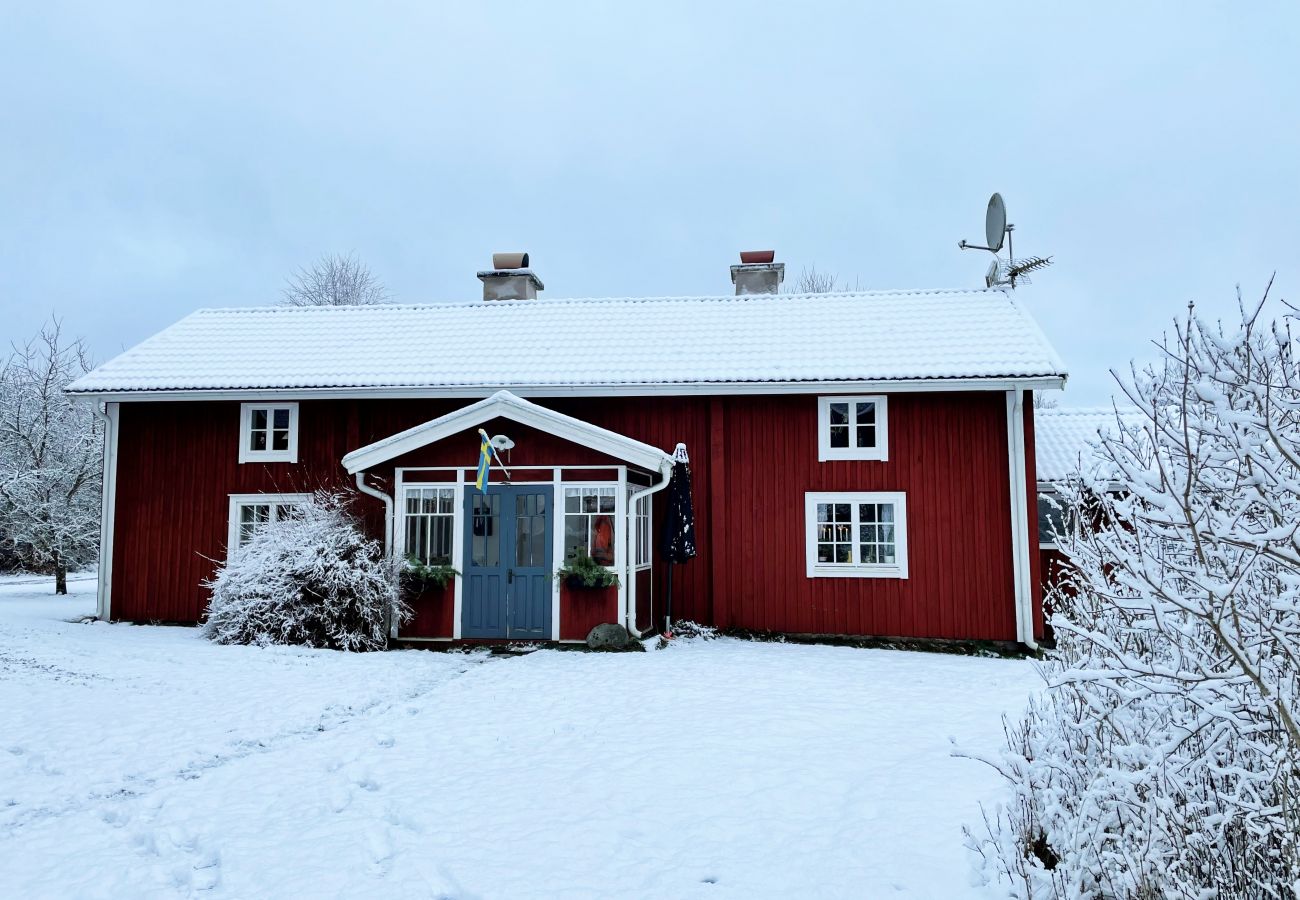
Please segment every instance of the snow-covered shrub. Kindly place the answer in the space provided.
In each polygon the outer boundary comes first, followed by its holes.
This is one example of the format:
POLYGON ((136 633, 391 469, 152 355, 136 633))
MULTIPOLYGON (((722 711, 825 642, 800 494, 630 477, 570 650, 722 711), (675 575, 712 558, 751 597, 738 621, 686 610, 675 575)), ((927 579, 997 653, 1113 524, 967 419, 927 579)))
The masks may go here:
POLYGON ((354 651, 384 649, 391 621, 406 619, 411 612, 400 597, 398 567, 385 557, 381 544, 367 537, 348 509, 348 495, 319 492, 295 507, 294 514, 262 525, 246 544, 235 550, 205 585, 212 593, 203 633, 220 644, 292 644, 354 651))
POLYGON ((1058 650, 1044 667, 1050 686, 1021 723, 1008 727, 1008 749, 990 760, 1012 782, 1012 802, 986 814, 986 835, 968 837, 986 878, 1025 898, 1291 898, 1300 886, 1300 734, 1296 717, 1300 672, 1300 383, 1288 319, 1270 323, 1261 306, 1242 310, 1242 326, 1229 330, 1190 317, 1164 345, 1164 362, 1122 380, 1125 392, 1144 414, 1140 433, 1117 427, 1097 448, 1124 490, 1112 493, 1078 479, 1063 494, 1080 512, 1063 546, 1070 562, 1068 580, 1053 599, 1058 650))

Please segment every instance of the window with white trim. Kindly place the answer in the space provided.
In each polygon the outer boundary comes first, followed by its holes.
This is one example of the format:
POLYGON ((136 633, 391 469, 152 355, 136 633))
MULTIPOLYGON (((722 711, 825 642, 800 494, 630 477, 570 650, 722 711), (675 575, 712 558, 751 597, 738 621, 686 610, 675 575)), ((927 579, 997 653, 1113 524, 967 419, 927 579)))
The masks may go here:
POLYGON ((404 553, 428 565, 449 565, 451 561, 455 518, 454 511, 455 488, 430 486, 407 486, 404 490, 403 514, 404 518, 404 553))
POLYGON ((818 398, 818 422, 819 460, 888 460, 887 398, 882 395, 870 396, 831 396, 818 398))
POLYGON ((651 496, 645 496, 636 501, 634 521, 635 533, 635 544, 634 567, 638 569, 648 568, 652 561, 652 555, 651 496))
POLYGON ((907 541, 906 498, 903 492, 832 492, 805 494, 806 564, 808 577, 872 577, 907 578, 907 541))
POLYGON ((259 403, 241 403, 239 462, 297 462, 298 434, 298 403, 263 404, 259 403))
POLYGON ((606 486, 566 487, 564 491, 564 559, 569 562, 584 554, 600 565, 615 566, 616 530, 616 486, 606 486))
POLYGON ((230 496, 228 551, 244 546, 258 530, 273 522, 279 521, 292 515, 296 507, 310 499, 310 494, 247 494, 230 496))

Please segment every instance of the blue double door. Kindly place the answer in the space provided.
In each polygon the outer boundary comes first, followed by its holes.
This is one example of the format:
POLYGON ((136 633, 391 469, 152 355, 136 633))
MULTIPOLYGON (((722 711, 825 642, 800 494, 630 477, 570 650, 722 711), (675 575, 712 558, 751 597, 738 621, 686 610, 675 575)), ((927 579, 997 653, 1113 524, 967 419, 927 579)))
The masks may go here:
POLYGON ((470 487, 465 496, 465 558, 463 567, 462 638, 547 639, 551 637, 553 490, 551 486, 489 484, 486 493, 470 487))

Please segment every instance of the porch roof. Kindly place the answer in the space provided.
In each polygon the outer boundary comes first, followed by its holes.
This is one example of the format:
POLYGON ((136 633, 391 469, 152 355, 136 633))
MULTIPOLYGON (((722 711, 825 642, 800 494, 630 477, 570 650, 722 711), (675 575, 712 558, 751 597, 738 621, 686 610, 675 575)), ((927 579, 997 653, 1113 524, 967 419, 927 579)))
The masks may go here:
POLYGON ((470 405, 352 451, 343 457, 342 462, 349 474, 354 474, 414 450, 497 418, 506 418, 591 448, 607 455, 646 469, 660 472, 666 479, 671 473, 673 461, 669 453, 640 441, 536 404, 503 390, 470 405))

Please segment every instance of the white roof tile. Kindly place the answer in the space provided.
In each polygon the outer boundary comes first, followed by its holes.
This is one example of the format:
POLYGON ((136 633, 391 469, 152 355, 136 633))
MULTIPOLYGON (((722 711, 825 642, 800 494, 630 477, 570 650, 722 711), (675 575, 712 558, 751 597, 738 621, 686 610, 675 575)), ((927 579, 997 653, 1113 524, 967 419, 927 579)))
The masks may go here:
POLYGON ((69 389, 79 393, 280 389, 626 387, 675 384, 1065 376, 1064 365, 1020 301, 1006 291, 916 291, 674 298, 497 301, 450 305, 388 305, 357 307, 207 309, 196 312, 77 380, 69 389))
POLYGON ((1118 411, 1112 407, 1080 408, 1039 409, 1035 411, 1034 441, 1037 479, 1040 483, 1065 481, 1082 470, 1090 476, 1108 478, 1114 477, 1101 469, 1104 465, 1097 454, 1096 447, 1101 433, 1117 434, 1119 422, 1127 429, 1141 426, 1141 416, 1135 408, 1121 407, 1118 411))

